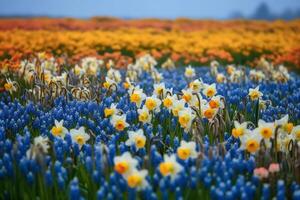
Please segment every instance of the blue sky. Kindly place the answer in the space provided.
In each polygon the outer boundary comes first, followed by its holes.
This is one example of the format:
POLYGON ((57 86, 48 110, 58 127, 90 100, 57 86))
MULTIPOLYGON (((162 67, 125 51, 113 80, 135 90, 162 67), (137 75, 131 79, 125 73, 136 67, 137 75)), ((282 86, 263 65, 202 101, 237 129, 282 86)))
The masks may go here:
MULTIPOLYGON (((86 18, 94 16, 109 16, 135 18, 145 18, 149 17, 162 18, 188 17, 193 18, 212 18, 221 19, 229 17, 233 12, 238 11, 247 16, 253 13, 256 8, 263 0, 181 0, 0 0, 0 15, 39 15, 48 16, 71 17, 86 18)), ((272 11, 276 13, 280 13, 289 8, 293 10, 300 8, 300 0, 264 0, 272 11)))

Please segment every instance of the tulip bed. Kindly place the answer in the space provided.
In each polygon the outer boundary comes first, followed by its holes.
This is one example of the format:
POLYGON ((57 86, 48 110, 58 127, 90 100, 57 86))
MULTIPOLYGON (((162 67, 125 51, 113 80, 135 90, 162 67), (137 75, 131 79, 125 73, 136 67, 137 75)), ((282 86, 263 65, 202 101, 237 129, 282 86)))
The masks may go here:
POLYGON ((240 66, 220 66, 218 62, 212 62, 210 67, 175 67, 170 59, 162 68, 157 68, 157 63, 154 58, 148 55, 138 58, 134 64, 127 65, 127 69, 117 70, 112 61, 106 63, 96 58, 84 58, 74 65, 61 64, 57 59, 39 53, 37 57, 21 61, 16 69, 2 69, 0 79, 0 199, 172 199, 272 199, 300 199, 300 110, 300 80, 298 75, 281 66, 274 66, 263 59, 256 70, 240 66))

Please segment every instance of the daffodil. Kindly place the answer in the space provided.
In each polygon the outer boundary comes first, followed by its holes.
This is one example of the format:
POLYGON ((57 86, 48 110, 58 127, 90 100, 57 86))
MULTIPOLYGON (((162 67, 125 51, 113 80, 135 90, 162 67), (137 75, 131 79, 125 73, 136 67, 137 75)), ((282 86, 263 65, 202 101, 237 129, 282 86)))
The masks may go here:
POLYGON ((17 90, 16 86, 16 82, 14 81, 9 80, 11 79, 6 79, 6 83, 4 85, 5 90, 9 92, 10 93, 15 92, 17 90))
POLYGON ((218 83, 222 83, 226 82, 226 78, 224 74, 220 73, 219 72, 216 76, 216 80, 218 83))
POLYGON ((120 83, 122 79, 121 75, 119 71, 120 70, 116 70, 112 68, 108 70, 107 73, 107 77, 111 79, 112 81, 113 79, 116 83, 120 83))
POLYGON ((286 115, 280 119, 279 120, 275 120, 275 126, 280 126, 280 132, 284 132, 285 133, 290 134, 293 128, 293 123, 289 123, 288 120, 289 122, 289 116, 288 114, 286 115))
POLYGON ((249 133, 250 129, 249 131, 247 128, 248 123, 247 122, 239 123, 238 121, 234 121, 234 128, 232 130, 232 136, 236 138, 238 138, 242 136, 247 133, 249 133))
POLYGON ((245 150, 250 153, 254 153, 258 151, 260 147, 260 144, 262 137, 260 133, 256 131, 252 131, 240 137, 241 144, 240 148, 243 150, 245 150))
POLYGON ((218 108, 222 109, 224 108, 224 104, 222 100, 220 99, 223 98, 219 95, 215 96, 213 96, 210 100, 208 104, 209 104, 210 107, 214 109, 218 109, 218 108))
POLYGON ((183 96, 182 94, 182 99, 184 99, 186 103, 189 103, 192 99, 193 95, 193 91, 189 88, 185 90, 184 89, 182 90, 183 96))
POLYGON ((174 116, 178 116, 179 112, 184 109, 185 105, 185 100, 182 99, 178 100, 174 99, 176 100, 173 101, 172 112, 174 116))
POLYGON ((203 92, 204 95, 209 98, 214 97, 212 96, 216 95, 217 91, 216 88, 216 84, 214 83, 210 85, 205 84, 205 86, 203 92))
POLYGON ((201 108, 202 113, 202 117, 207 119, 209 120, 213 118, 217 113, 217 109, 216 108, 212 108, 207 104, 203 104, 201 108))
POLYGON ((193 92, 197 93, 201 92, 200 91, 203 87, 204 86, 202 80, 197 79, 193 81, 189 84, 189 88, 191 88, 193 92))
POLYGON ((182 140, 180 144, 180 148, 179 146, 177 150, 177 155, 180 159, 185 160, 189 158, 193 158, 193 159, 197 157, 196 144, 194 141, 187 142, 183 140, 182 140))
POLYGON ((178 120, 182 128, 184 128, 187 133, 190 129, 192 124, 193 119, 195 118, 195 114, 193 113, 192 109, 188 108, 185 108, 180 111, 179 110, 178 116, 178 120))
POLYGON ((165 96, 167 89, 166 91, 165 85, 164 83, 160 83, 158 84, 154 84, 154 89, 153 93, 155 96, 163 98, 165 96))
POLYGON ((145 136, 143 131, 144 130, 140 129, 136 131, 128 131, 128 138, 129 136, 128 140, 124 143, 128 146, 136 145, 134 146, 138 149, 139 149, 144 147, 146 143, 146 136, 145 136))
POLYGON ((154 95, 150 97, 148 97, 146 98, 145 105, 148 109, 150 111, 154 111, 159 112, 160 110, 161 100, 154 95))
POLYGON ((268 123, 263 120, 260 119, 258 122, 258 126, 255 130, 263 137, 261 138, 268 139, 269 139, 273 137, 274 135, 275 126, 273 122, 268 123))
POLYGON ((148 171, 146 170, 141 170, 133 169, 133 171, 129 173, 131 174, 125 175, 125 178, 129 187, 134 188, 136 188, 138 190, 143 190, 150 186, 149 185, 148 180, 147 182, 146 177, 148 173, 148 171))
POLYGON ((142 103, 142 102, 146 97, 145 93, 144 95, 142 88, 141 90, 138 86, 136 87, 131 88, 129 91, 128 90, 130 96, 130 100, 131 102, 136 104, 137 107, 140 107, 142 103))
POLYGON ((117 83, 113 80, 107 77, 105 78, 106 80, 103 84, 104 88, 113 90, 113 91, 117 89, 117 83))
POLYGON ((185 68, 185 76, 188 78, 192 78, 196 76, 195 69, 190 66, 189 66, 185 68))
POLYGON ((171 156, 168 156, 166 153, 164 156, 164 160, 161 164, 160 162, 159 169, 160 173, 164 176, 170 176, 172 181, 173 180, 174 180, 183 169, 183 167, 176 161, 176 157, 173 153, 171 156))
POLYGON ((127 127, 130 125, 126 122, 126 116, 125 114, 121 115, 115 115, 117 114, 113 115, 110 121, 111 123, 117 131, 122 131, 127 127))
POLYGON ((55 120, 55 126, 52 127, 51 131, 52 135, 56 137, 60 137, 64 138, 66 133, 69 131, 63 126, 64 121, 62 120, 58 122, 59 121, 55 120))
POLYGON ((250 87, 249 92, 248 94, 251 100, 253 101, 257 100, 263 96, 263 93, 259 91, 259 86, 257 86, 257 87, 253 89, 251 88, 250 87))
POLYGON ((118 109, 116 107, 118 106, 114 103, 113 102, 109 108, 105 108, 104 111, 105 118, 106 117, 108 117, 113 116, 113 115, 118 113, 118 109))
POLYGON ((120 156, 116 156, 114 159, 114 170, 120 174, 125 176, 128 175, 135 170, 138 164, 138 161, 132 157, 130 153, 129 152, 125 152, 120 156))
POLYGON ((175 101, 176 101, 177 98, 176 95, 171 95, 173 96, 167 96, 163 99, 163 103, 164 107, 165 107, 169 110, 171 110, 173 106, 175 101))
POLYGON ((80 146, 78 147, 82 147, 90 138, 90 135, 86 133, 84 127, 80 127, 79 129, 72 129, 71 128, 70 133, 73 143, 76 143, 80 146))
POLYGON ((39 137, 35 137, 33 143, 30 148, 26 153, 27 158, 35 159, 38 155, 42 154, 46 154, 47 153, 49 148, 50 148, 49 144, 49 140, 48 137, 38 136, 39 137))
POLYGON ((138 109, 138 114, 139 114, 138 118, 140 122, 145 123, 150 123, 152 118, 152 116, 149 111, 147 107, 145 105, 141 108, 143 109, 138 109))
POLYGON ((291 132, 291 135, 294 135, 292 136, 296 139, 294 140, 300 141, 300 125, 296 125, 298 126, 294 126, 291 132))

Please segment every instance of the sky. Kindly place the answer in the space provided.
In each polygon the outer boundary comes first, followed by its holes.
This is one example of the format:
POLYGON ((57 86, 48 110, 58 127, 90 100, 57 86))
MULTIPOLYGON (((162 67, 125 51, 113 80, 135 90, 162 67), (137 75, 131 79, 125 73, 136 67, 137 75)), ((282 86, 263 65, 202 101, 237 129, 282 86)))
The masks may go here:
POLYGON ((197 18, 203 18, 224 19, 229 17, 235 12, 239 12, 246 16, 250 16, 263 1, 268 5, 271 11, 275 13, 281 13, 289 8, 293 11, 300 8, 300 0, 218 0, 0 0, 0 16, 40 16, 63 17, 87 18, 95 16, 109 16, 125 18, 176 18, 180 17, 197 18))

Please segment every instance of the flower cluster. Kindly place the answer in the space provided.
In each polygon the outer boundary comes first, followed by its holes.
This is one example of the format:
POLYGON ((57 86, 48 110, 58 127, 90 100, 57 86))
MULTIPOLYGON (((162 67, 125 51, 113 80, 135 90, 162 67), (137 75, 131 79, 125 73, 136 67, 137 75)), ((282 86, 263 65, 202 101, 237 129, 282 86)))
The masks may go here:
POLYGON ((175 69, 170 59, 163 69, 157 68, 158 62, 148 54, 138 58, 124 70, 117 69, 113 61, 105 61, 96 57, 83 58, 72 67, 47 54, 40 53, 36 59, 21 60, 17 71, 2 71, 0 85, 3 89, 0 94, 0 177, 1 199, 39 198, 44 199, 137 199, 189 199, 193 198, 216 199, 268 199, 272 198, 285 199, 300 199, 299 151, 300 143, 300 83, 298 75, 287 71, 283 66, 274 66, 263 59, 256 70, 234 65, 222 66, 216 61, 212 62, 210 68, 189 66, 175 69))

